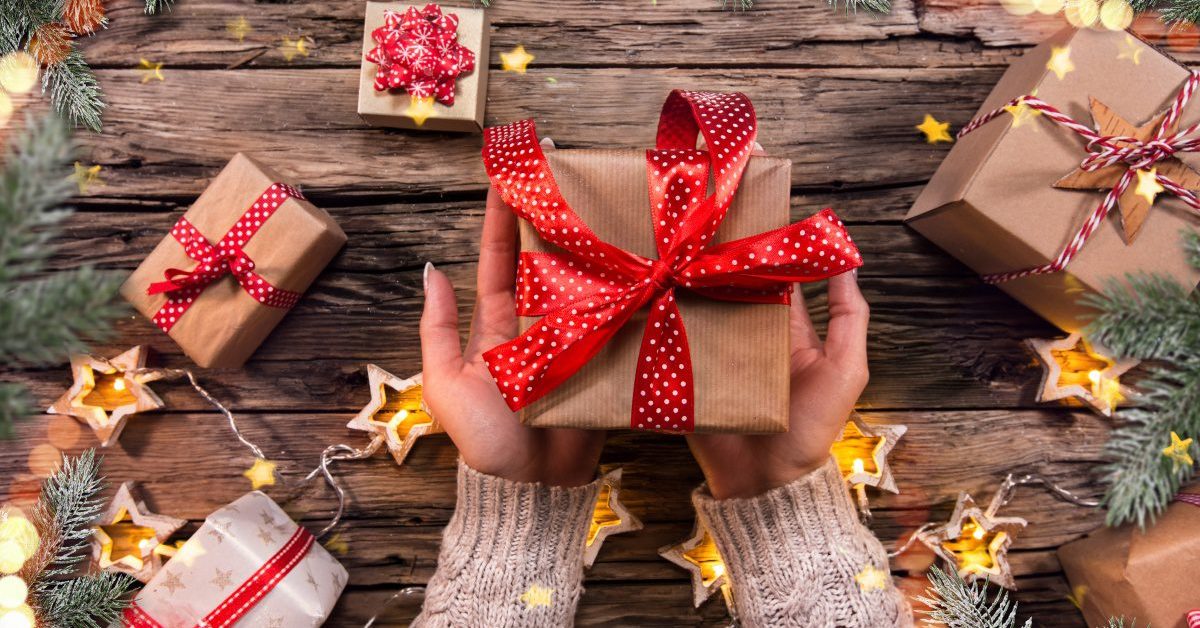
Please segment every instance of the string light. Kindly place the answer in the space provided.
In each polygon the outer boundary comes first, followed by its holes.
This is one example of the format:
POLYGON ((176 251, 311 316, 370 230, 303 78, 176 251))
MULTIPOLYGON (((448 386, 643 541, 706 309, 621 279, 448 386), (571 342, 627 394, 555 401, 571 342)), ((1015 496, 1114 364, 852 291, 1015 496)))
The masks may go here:
POLYGON ((28 588, 25 582, 20 577, 13 575, 8 575, 0 579, 0 608, 7 609, 15 609, 25 604, 28 594, 28 588))
POLYGON ((0 616, 0 628, 34 628, 36 621, 35 616, 32 609, 28 605, 23 605, 15 609, 4 611, 0 616))
POLYGON ((39 65, 35 59, 27 53, 22 51, 17 51, 0 58, 0 87, 12 94, 25 94, 31 91, 36 85, 38 81, 39 65))
POLYGON ((40 542, 39 536, 35 526, 29 521, 18 513, 7 511, 0 515, 3 519, 0 523, 0 574, 13 574, 19 571, 27 560, 35 555, 40 542))
POLYGON ((1030 339, 1026 341, 1042 366, 1042 380, 1036 401, 1045 402, 1060 400, 1077 400, 1106 416, 1111 416, 1125 396, 1118 377, 1139 363, 1135 360, 1115 360, 1106 356, 1106 350, 1094 345, 1077 333, 1061 339, 1030 339))

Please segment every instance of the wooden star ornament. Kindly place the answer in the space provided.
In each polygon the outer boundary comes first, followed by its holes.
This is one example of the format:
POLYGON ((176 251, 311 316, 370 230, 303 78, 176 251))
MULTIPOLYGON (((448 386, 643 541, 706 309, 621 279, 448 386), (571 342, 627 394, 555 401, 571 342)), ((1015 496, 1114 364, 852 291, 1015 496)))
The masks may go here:
POLYGON ((398 465, 402 464, 417 439, 427 434, 439 433, 443 431, 430 414, 422 396, 422 377, 420 373, 408 379, 402 379, 373 364, 369 364, 367 368, 372 400, 346 425, 351 429, 368 432, 385 444, 398 465))
POLYGON ((679 543, 662 547, 659 551, 660 556, 690 572, 692 583, 694 606, 698 607, 716 592, 728 586, 729 582, 725 566, 713 539, 698 517, 689 538, 679 543))
POLYGON ((873 486, 894 493, 899 493, 888 459, 888 455, 897 442, 907 432, 907 427, 903 425, 871 425, 866 423, 859 414, 853 413, 845 425, 842 438, 834 443, 831 450, 846 481, 852 485, 864 485, 873 486))
POLYGON ((584 563, 587 568, 592 566, 605 540, 610 536, 643 529, 643 524, 638 518, 630 513, 620 499, 622 468, 616 468, 604 474, 601 479, 600 488, 585 543, 584 556, 584 563))
POLYGON ((1015 581, 1006 555, 1016 535, 1027 526, 1027 521, 1017 517, 999 517, 994 514, 999 505, 995 499, 987 511, 980 509, 968 493, 960 493, 950 520, 941 526, 918 533, 918 539, 955 569, 960 577, 969 581, 986 580, 1009 589, 1016 589, 1015 581))
POLYGON ((152 513, 138 496, 132 483, 127 482, 122 484, 95 527, 92 542, 92 554, 97 566, 104 570, 128 574, 142 582, 148 582, 163 565, 162 556, 171 552, 160 552, 159 548, 173 534, 186 524, 186 520, 152 513))
POLYGON ((156 373, 138 373, 145 365, 148 353, 146 347, 138 345, 110 360, 103 360, 90 355, 75 354, 70 357, 73 385, 47 409, 47 413, 72 416, 88 425, 95 433, 104 448, 116 442, 129 417, 137 413, 159 409, 165 404, 145 383, 162 378, 156 373))
MULTIPOLYGON (((1127 244, 1132 243, 1143 225, 1156 197, 1150 190, 1162 191, 1156 177, 1148 182, 1145 174, 1149 169, 1138 170, 1139 178, 1138 185, 1129 185, 1118 200, 1124 239, 1127 244)), ((1136 138, 1140 142, 1146 142, 1154 138, 1167 113, 1163 111, 1140 126, 1136 126, 1120 116, 1095 98, 1090 98, 1090 109, 1097 132, 1104 136, 1119 136, 1136 138)), ((1111 190, 1129 168, 1128 164, 1119 163, 1090 172, 1079 167, 1058 181, 1053 186, 1066 189, 1111 190)), ((1176 157, 1172 156, 1153 164, 1154 174, 1168 178, 1187 190, 1200 191, 1200 173, 1176 157)), ((1167 129, 1167 135, 1173 134, 1178 126, 1177 122, 1167 129)), ((1127 146, 1128 142, 1118 141, 1113 142, 1120 146, 1127 146)))
POLYGON ((1091 344, 1078 332, 1062 339, 1030 339, 1026 341, 1042 368, 1042 380, 1037 395, 1037 402, 1046 402, 1066 399, 1073 399, 1081 402, 1105 416, 1111 416, 1115 410, 1118 402, 1124 399, 1130 391, 1120 384, 1120 376, 1138 364, 1137 360, 1115 360, 1106 356, 1106 351, 1091 344))

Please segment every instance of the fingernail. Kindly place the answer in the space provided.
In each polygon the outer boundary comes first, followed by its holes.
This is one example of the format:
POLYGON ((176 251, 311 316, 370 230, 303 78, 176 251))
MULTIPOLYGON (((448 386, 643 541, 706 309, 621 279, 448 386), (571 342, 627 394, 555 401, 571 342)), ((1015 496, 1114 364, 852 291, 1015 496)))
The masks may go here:
POLYGON ((434 265, 430 262, 426 262, 423 273, 423 289, 427 290, 430 271, 434 269, 434 265))

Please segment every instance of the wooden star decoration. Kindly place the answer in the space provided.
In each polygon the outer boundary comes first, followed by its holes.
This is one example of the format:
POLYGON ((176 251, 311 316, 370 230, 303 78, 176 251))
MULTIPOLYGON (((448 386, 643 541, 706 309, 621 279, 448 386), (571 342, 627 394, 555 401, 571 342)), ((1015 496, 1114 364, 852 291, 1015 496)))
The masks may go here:
POLYGON ((152 513, 138 496, 132 483, 126 482, 121 485, 113 499, 99 519, 99 524, 93 528, 92 555, 98 567, 108 571, 125 573, 143 582, 148 582, 163 565, 162 557, 164 553, 156 550, 173 534, 186 524, 187 520, 152 513))
POLYGON ((585 540, 584 563, 587 568, 592 566, 605 540, 610 536, 643 529, 643 524, 639 519, 630 513, 620 499, 622 468, 616 468, 604 474, 601 479, 600 489, 593 512, 587 536, 585 540))
POLYGON ((907 427, 903 425, 869 425, 855 412, 845 424, 842 438, 834 443, 831 450, 843 476, 849 484, 873 486, 894 493, 899 493, 887 456, 897 442, 907 432, 907 427))
POLYGON ((422 396, 422 377, 420 373, 408 379, 402 379, 373 364, 369 364, 367 370, 372 400, 346 425, 351 429, 365 431, 382 440, 398 465, 402 464, 416 441, 424 435, 438 433, 443 431, 430 414, 422 396))
MULTIPOLYGON (((1153 139, 1166 115, 1166 111, 1159 113, 1140 126, 1136 126, 1118 115, 1095 98, 1090 98, 1090 108, 1096 130, 1102 135, 1132 137, 1143 143, 1153 139)), ((1124 239, 1127 244, 1133 242, 1143 225, 1154 202, 1154 195, 1148 194, 1151 184, 1129 185, 1118 200, 1124 239)), ((1055 187, 1064 189, 1111 190, 1128 169, 1128 164, 1119 163, 1090 172, 1078 167, 1055 183, 1055 187)), ((1200 173, 1195 170, 1173 155, 1154 164, 1155 174, 1168 178, 1187 190, 1200 191, 1200 173)), ((1168 134, 1174 133, 1177 126, 1176 122, 1167 129, 1168 134)), ((1122 146, 1128 144, 1116 140, 1117 145, 1122 146)))
POLYGON ((1030 339, 1026 341, 1042 368, 1042 380, 1037 395, 1038 402, 1073 399, 1083 403, 1105 416, 1111 416, 1120 400, 1124 399, 1129 391, 1119 383, 1120 376, 1138 364, 1137 360, 1115 360, 1106 356, 1078 333, 1059 339, 1030 339))
POLYGON ((1026 520, 1016 517, 999 517, 990 512, 980 509, 969 494, 960 493, 950 520, 946 524, 918 534, 918 539, 955 569, 960 577, 969 581, 986 580, 1009 589, 1015 589, 1015 581, 1006 556, 1016 535, 1027 526, 1026 520))
POLYGON ((716 592, 728 585, 728 577, 723 560, 710 534, 698 518, 689 538, 679 543, 660 548, 659 555, 671 562, 687 570, 691 575, 694 604, 697 608, 716 592))
POLYGON ((144 346, 138 345, 110 360, 102 360, 90 355, 75 354, 70 357, 73 385, 47 409, 47 413, 72 416, 88 425, 95 433, 104 448, 116 442, 129 417, 137 413, 160 409, 165 403, 145 383, 159 379, 160 375, 153 373, 135 373, 145 367, 148 353, 144 346))

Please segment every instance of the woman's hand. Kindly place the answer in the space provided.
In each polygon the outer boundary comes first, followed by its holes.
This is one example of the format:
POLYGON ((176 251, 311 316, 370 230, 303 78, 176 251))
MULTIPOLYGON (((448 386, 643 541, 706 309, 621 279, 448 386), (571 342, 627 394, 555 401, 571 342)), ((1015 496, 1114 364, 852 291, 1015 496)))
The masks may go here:
POLYGON ((483 352, 516 336, 518 329, 514 298, 516 263, 516 217, 499 203, 490 203, 485 216, 478 268, 477 299, 465 354, 461 347, 454 289, 447 277, 428 263, 425 269, 425 302, 420 328, 423 362, 424 398, 432 413, 456 445, 465 464, 478 471, 513 481, 538 482, 556 486, 580 486, 593 480, 605 437, 605 432, 568 429, 545 429, 524 427, 503 400, 482 358, 483 352))
POLYGON ((788 483, 820 467, 829 459, 831 446, 840 436, 846 421, 868 380, 866 343, 869 309, 858 287, 856 272, 834 276, 828 283, 830 319, 826 341, 822 343, 815 332, 799 288, 795 292, 791 308, 791 388, 790 427, 787 433, 763 435, 697 434, 688 437, 689 446, 704 472, 712 495, 718 499, 755 496, 788 483))

